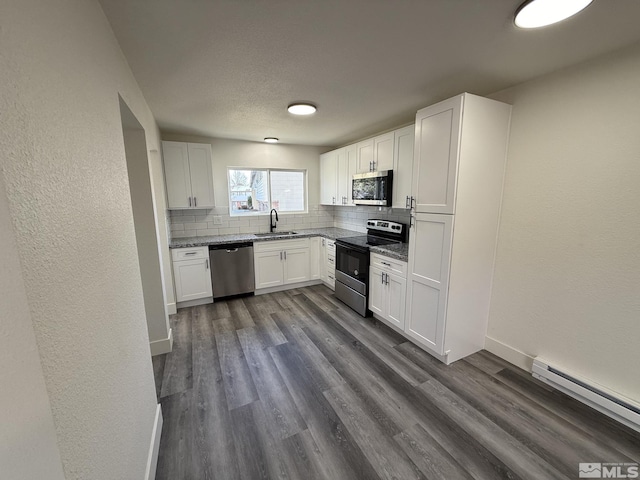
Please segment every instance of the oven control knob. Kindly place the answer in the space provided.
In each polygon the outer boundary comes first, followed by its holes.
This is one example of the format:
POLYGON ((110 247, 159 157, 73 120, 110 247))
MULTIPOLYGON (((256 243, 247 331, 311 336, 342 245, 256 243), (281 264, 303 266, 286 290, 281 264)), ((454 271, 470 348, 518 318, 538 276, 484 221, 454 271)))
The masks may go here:
POLYGON ((354 270, 354 275, 358 275, 359 271, 358 270, 354 270))

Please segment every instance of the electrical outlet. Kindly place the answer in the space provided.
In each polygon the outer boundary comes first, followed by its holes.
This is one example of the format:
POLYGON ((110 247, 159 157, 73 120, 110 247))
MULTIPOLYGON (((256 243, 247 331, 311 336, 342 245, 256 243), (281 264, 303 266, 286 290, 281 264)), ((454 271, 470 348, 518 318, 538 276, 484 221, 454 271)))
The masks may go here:
POLYGON ((214 216, 213 219, 213 223, 216 225, 220 225, 222 224, 222 220, 221 216, 214 216))

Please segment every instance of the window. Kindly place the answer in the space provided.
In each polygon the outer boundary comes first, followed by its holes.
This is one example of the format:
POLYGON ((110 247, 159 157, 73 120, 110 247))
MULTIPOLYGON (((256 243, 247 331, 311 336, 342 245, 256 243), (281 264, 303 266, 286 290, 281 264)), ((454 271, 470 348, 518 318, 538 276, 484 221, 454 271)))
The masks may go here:
POLYGON ((274 207, 279 213, 295 212, 299 213, 306 212, 306 170, 298 170, 252 169, 228 168, 228 175, 230 216, 268 214, 274 207))

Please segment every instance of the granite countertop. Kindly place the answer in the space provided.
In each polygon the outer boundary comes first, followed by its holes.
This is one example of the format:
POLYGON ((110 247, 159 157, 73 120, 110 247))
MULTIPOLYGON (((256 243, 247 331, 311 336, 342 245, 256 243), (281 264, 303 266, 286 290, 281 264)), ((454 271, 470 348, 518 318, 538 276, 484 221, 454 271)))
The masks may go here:
MULTIPOLYGON (((237 234, 174 238, 170 240, 169 248, 180 248, 215 245, 220 245, 247 242, 256 242, 291 239, 315 237, 318 236, 334 240, 338 238, 345 237, 366 235, 364 233, 350 230, 332 227, 325 228, 307 229, 296 230, 297 235, 289 235, 257 236, 254 234, 237 234)), ((408 244, 405 243, 401 244, 394 244, 385 246, 371 247, 370 251, 391 257, 403 261, 407 261, 408 257, 408 244)))
POLYGON ((370 252, 371 252, 387 256, 404 262, 408 262, 408 243, 403 243, 399 244, 393 244, 381 246, 370 247, 370 252))

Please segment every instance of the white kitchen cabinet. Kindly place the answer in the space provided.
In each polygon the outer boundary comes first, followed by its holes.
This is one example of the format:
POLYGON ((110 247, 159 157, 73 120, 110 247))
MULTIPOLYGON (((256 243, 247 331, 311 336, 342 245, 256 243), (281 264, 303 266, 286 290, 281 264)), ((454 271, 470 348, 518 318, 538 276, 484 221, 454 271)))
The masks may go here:
POLYGON ((190 302, 189 304, 184 306, 195 305, 194 301, 207 300, 199 303, 208 303, 213 301, 211 274, 209 262, 209 254, 208 247, 195 247, 193 248, 181 248, 172 250, 173 268, 176 292, 176 299, 179 308, 181 303, 190 302))
POLYGON ((413 173, 413 194, 415 198, 410 231, 405 334, 431 354, 448 364, 482 349, 484 345, 488 320, 495 250, 504 176, 511 107, 503 103, 469 94, 463 94, 417 112, 416 119, 413 173))
POLYGON ((168 204, 168 209, 211 208, 215 206, 211 146, 207 144, 162 141, 168 204))
POLYGON ((330 239, 322 238, 320 246, 320 278, 327 286, 333 290, 335 289, 335 241, 330 239))
POLYGON ((356 143, 356 173, 362 173, 370 171, 374 171, 389 170, 393 169, 394 139, 394 132, 390 132, 356 143))
POLYGON ((412 185, 413 183, 412 173, 414 152, 415 134, 415 125, 412 125, 399 129, 394 132, 393 171, 393 200, 392 204, 393 208, 411 208, 412 185))
POLYGON ((409 264, 407 310, 407 322, 405 332, 413 339, 440 355, 444 355, 444 329, 447 301, 447 289, 449 277, 449 266, 452 242, 453 215, 419 214, 415 217, 414 226, 410 229, 409 250, 409 264))
POLYGON ((352 180, 353 176, 356 172, 356 145, 350 145, 336 151, 337 155, 337 183, 338 181, 337 190, 338 204, 346 206, 354 206, 352 194, 352 180))
POLYGON ((310 252, 309 259, 310 271, 309 275, 311 280, 317 280, 321 279, 321 273, 320 262, 322 245, 321 243, 322 237, 312 237, 310 240, 310 252))
POLYGON ((338 168, 336 151, 334 150, 320 155, 320 190, 321 194, 320 203, 323 205, 334 205, 339 204, 338 199, 338 168))
POLYGON ((369 280, 369 308, 375 316, 401 330, 405 329, 406 281, 406 263, 377 254, 372 253, 369 280))
POLYGON ((262 252, 256 251, 254 245, 254 257, 255 281, 255 286, 256 290, 266 288, 279 286, 284 284, 283 263, 283 258, 282 251, 270 251, 262 252))
POLYGON ((256 290, 305 282, 311 279, 310 254, 310 238, 302 239, 258 242, 254 243, 254 261, 256 290))

